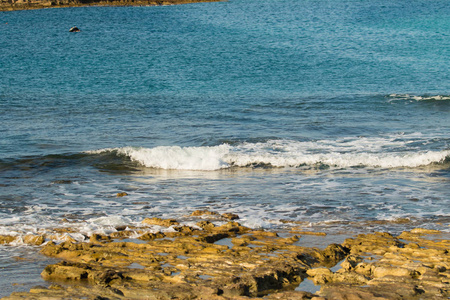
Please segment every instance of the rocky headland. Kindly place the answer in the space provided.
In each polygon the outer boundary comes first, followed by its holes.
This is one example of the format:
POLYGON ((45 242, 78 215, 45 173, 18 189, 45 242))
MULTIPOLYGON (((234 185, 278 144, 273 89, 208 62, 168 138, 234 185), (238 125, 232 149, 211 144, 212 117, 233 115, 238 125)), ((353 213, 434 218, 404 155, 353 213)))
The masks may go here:
POLYGON ((56 7, 68 7, 91 6, 144 6, 167 5, 184 4, 202 2, 215 2, 220 0, 0 0, 0 11, 24 10, 29 9, 38 9, 56 7))
MULTIPOLYGON (((146 218, 139 227, 121 226, 109 235, 93 234, 83 242, 78 242, 66 235, 65 241, 58 243, 51 241, 52 235, 31 235, 22 237, 24 243, 41 246, 41 254, 59 259, 59 263, 48 265, 40 275, 49 282, 48 287, 38 286, 27 292, 15 292, 3 299, 248 299, 312 299, 316 300, 335 299, 448 299, 450 295, 450 242, 442 232, 417 228, 396 236, 380 232, 363 234, 347 239, 341 244, 331 244, 321 249, 302 244, 302 235, 319 238, 327 233, 302 231, 297 228, 281 233, 252 229, 238 224, 239 217, 234 214, 220 214, 209 211, 195 211, 190 216, 196 225, 184 225, 174 219, 146 218), (305 283, 317 288, 317 292, 311 290, 305 283), (152 231, 147 228, 161 228, 152 231)), ((0 243, 10 243, 18 237, 1 236, 0 243)))

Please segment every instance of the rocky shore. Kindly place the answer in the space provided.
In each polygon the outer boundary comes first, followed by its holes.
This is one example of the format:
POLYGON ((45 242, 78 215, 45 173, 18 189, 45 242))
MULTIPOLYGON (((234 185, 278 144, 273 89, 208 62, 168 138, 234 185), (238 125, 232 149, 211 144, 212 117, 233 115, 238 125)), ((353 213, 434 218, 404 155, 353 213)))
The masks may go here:
POLYGON ((0 0, 0 11, 24 10, 29 9, 38 9, 56 7, 68 7, 91 6, 144 6, 167 5, 184 4, 202 2, 215 2, 220 0, 0 0))
MULTIPOLYGON (((331 244, 323 249, 309 247, 302 242, 302 235, 319 238, 327 233, 301 231, 295 227, 289 232, 279 233, 248 228, 238 224, 239 216, 232 214, 220 214, 209 211, 196 211, 190 214, 196 225, 183 225, 174 219, 146 218, 142 223, 143 227, 121 226, 109 235, 92 234, 86 242, 78 242, 67 237, 65 241, 58 244, 49 240, 50 236, 23 236, 23 242, 41 246, 41 253, 50 257, 59 258, 60 262, 47 266, 40 275, 49 282, 49 287, 36 286, 28 292, 16 292, 3 299, 247 299, 251 298, 274 299, 378 299, 448 299, 450 295, 450 242, 442 232, 417 228, 395 236, 388 233, 369 233, 346 239, 342 244, 331 244), (152 232, 147 228, 160 228, 152 232), (317 292, 311 290, 311 286, 317 288, 317 292)), ((0 236, 0 244, 10 243, 16 237, 0 236)))

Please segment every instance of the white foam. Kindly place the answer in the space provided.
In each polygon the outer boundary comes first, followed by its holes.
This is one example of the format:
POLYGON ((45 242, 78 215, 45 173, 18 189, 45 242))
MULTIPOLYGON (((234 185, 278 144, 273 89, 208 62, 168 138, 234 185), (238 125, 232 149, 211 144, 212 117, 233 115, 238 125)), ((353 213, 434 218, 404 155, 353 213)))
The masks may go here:
POLYGON ((124 155, 146 167, 161 169, 192 170, 217 170, 234 166, 243 167, 258 165, 265 165, 275 167, 287 167, 310 166, 322 164, 332 167, 344 168, 361 166, 383 168, 410 167, 417 167, 442 162, 450 155, 450 150, 435 150, 417 149, 417 144, 426 145, 428 140, 423 138, 419 133, 409 135, 397 135, 382 137, 356 137, 342 138, 338 140, 300 141, 282 140, 272 140, 262 143, 244 143, 234 146, 226 144, 210 147, 183 147, 175 146, 148 148, 128 147, 98 150, 89 153, 99 153, 107 151, 115 152, 119 155, 124 155), (414 142, 416 146, 408 146, 414 142))
POLYGON ((399 100, 407 100, 426 101, 446 101, 450 100, 450 96, 444 95, 424 96, 413 95, 407 94, 390 94, 389 97, 399 100))
POLYGON ((127 218, 125 218, 118 216, 109 216, 107 217, 101 217, 94 219, 90 220, 90 222, 96 225, 111 226, 123 226, 128 224, 132 221, 127 218))
POLYGON ((225 144, 214 147, 180 147, 176 146, 168 147, 144 148, 138 148, 126 147, 118 149, 118 153, 127 155, 134 161, 136 161, 147 167, 166 169, 193 170, 215 170, 228 167, 228 164, 223 160, 229 152, 231 147, 225 144))

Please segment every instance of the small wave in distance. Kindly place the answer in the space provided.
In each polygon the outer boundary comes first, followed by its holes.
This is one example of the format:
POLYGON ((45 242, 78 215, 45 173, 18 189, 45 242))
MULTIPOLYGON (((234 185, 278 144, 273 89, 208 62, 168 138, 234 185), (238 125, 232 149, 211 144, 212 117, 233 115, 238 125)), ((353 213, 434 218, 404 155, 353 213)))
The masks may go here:
POLYGON ((425 95, 419 96, 421 95, 401 94, 390 94, 389 97, 392 100, 407 100, 426 101, 449 101, 450 99, 450 95, 425 95))

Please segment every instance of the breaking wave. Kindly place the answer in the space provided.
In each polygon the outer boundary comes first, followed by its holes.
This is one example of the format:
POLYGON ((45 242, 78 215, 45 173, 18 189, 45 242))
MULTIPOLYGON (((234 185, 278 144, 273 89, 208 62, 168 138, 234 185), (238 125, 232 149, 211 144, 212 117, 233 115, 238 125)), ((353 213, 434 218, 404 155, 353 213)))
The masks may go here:
POLYGON ((150 168, 184 170, 216 170, 234 167, 253 167, 257 166, 272 167, 290 167, 313 166, 345 168, 356 167, 373 167, 378 168, 417 167, 447 162, 450 160, 450 150, 435 150, 417 149, 417 142, 406 141, 393 138, 349 138, 338 140, 300 141, 278 140, 271 140, 259 143, 244 143, 235 145, 223 144, 216 146, 194 147, 162 146, 151 148, 135 147, 110 148, 87 152, 91 154, 113 153, 119 156, 125 156, 143 166, 150 168))
POLYGON ((402 94, 390 94, 389 97, 394 100, 407 100, 426 101, 446 101, 450 100, 450 95, 435 95, 431 96, 427 95, 420 96, 418 95, 402 94))

